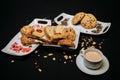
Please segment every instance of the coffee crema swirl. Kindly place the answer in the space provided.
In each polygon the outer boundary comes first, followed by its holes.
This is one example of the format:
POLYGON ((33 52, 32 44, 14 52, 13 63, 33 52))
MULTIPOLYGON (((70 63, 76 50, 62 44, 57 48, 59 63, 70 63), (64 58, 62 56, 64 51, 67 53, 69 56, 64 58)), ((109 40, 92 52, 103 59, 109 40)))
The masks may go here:
POLYGON ((103 58, 102 57, 98 52, 94 51, 87 51, 85 54, 85 58, 90 61, 95 62, 99 61, 103 58))

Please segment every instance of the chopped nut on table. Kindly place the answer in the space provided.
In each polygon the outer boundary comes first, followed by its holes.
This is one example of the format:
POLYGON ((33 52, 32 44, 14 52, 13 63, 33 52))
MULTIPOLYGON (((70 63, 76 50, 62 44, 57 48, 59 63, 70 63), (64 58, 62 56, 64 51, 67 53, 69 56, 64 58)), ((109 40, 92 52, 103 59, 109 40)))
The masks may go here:
POLYGON ((14 63, 14 60, 11 60, 11 63, 14 63))

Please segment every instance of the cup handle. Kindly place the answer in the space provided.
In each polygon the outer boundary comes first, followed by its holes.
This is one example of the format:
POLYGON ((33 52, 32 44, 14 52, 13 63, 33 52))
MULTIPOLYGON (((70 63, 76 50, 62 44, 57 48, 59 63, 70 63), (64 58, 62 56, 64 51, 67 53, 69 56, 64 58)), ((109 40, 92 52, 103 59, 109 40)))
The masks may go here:
POLYGON ((85 50, 86 49, 82 48, 79 53, 80 53, 80 54, 83 58, 83 54, 85 50))

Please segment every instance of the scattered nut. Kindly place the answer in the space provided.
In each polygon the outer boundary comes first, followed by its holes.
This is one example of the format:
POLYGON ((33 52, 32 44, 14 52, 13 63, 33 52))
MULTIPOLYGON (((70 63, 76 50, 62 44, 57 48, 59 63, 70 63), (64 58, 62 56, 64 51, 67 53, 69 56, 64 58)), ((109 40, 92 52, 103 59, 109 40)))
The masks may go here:
POLYGON ((47 58, 47 56, 44 56, 44 58, 47 58))
POLYGON ((68 62, 64 61, 64 65, 65 64, 68 62))
POLYGON ((56 59, 57 58, 53 57, 52 60, 55 61, 56 59))
POLYGON ((91 43, 94 45, 97 43, 95 42, 91 43))
POLYGON ((53 54, 54 53, 49 53, 48 56, 52 56, 53 54))
POLYGON ((65 54, 64 57, 67 61, 68 57, 67 54, 66 56, 65 54))
POLYGON ((38 53, 38 51, 37 49, 34 53, 36 53, 34 54, 38 53))
POLYGON ((11 63, 14 63, 14 60, 11 60, 11 63))
POLYGON ((42 69, 38 68, 38 71, 41 72, 42 72, 42 69))

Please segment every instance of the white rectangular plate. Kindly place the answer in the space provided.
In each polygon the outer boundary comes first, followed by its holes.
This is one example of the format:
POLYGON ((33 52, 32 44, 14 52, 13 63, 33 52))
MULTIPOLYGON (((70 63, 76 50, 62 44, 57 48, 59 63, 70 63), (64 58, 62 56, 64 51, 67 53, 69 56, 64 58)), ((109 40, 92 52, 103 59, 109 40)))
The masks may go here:
MULTIPOLYGON (((26 46, 22 45, 20 38, 21 37, 21 33, 19 31, 11 40, 1 51, 8 54, 18 56, 23 56, 29 54, 36 49, 39 45, 37 44, 33 44, 30 46, 26 46)), ((51 20, 43 19, 36 18, 28 25, 32 26, 36 24, 38 24, 42 26, 51 25, 51 20)))
POLYGON ((63 13, 59 14, 56 18, 55 16, 54 21, 58 24, 62 24, 62 20, 63 21, 66 19, 68 19, 67 24, 69 26, 76 27, 80 27, 80 29, 79 29, 81 33, 83 33, 93 35, 100 35, 106 33, 109 29, 111 25, 111 23, 109 22, 105 22, 97 21, 97 23, 101 25, 102 29, 98 32, 95 32, 96 30, 96 27, 92 29, 86 29, 79 24, 80 25, 73 25, 72 23, 72 19, 74 16, 69 14, 63 13), (93 32, 93 31, 94 31, 94 32, 93 32))

